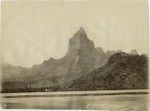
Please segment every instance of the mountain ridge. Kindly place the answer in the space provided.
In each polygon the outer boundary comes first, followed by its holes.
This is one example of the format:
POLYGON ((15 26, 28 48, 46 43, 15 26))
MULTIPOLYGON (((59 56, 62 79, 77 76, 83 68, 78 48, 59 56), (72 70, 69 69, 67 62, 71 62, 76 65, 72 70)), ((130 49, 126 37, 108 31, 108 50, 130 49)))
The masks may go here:
MULTIPOLYGON (((64 57, 57 59, 51 58, 42 62, 41 64, 34 65, 30 68, 16 67, 12 65, 12 67, 10 67, 11 65, 3 67, 2 68, 2 85, 4 90, 9 89, 9 90, 18 89, 23 89, 27 87, 35 88, 46 87, 50 87, 55 89, 66 89, 70 87, 70 84, 73 84, 74 81, 81 77, 88 76, 89 73, 101 67, 102 67, 110 61, 108 61, 110 57, 116 53, 121 52, 119 53, 124 53, 121 51, 107 50, 105 53, 101 47, 99 47, 95 48, 94 43, 93 41, 89 39, 83 27, 79 27, 81 28, 69 39, 68 49, 66 55, 64 55, 64 57)), ((139 54, 135 51, 137 50, 132 50, 130 54, 134 56, 139 54)))
MULTIPOLYGON (((100 55, 98 51, 95 49, 94 42, 89 39, 84 29, 85 28, 80 27, 80 28, 69 40, 68 50, 65 56, 61 58, 57 59, 51 58, 48 60, 43 61, 43 63, 35 65, 34 65, 30 68, 24 72, 18 72, 23 74, 19 74, 21 75, 28 75, 25 77, 19 78, 19 81, 18 79, 11 79, 12 75, 12 73, 9 78, 10 78, 8 82, 6 78, 1 81, 6 82, 16 83, 19 82, 24 82, 25 86, 39 87, 42 86, 52 86, 56 84, 65 84, 69 82, 70 83, 73 79, 78 77, 82 75, 82 74, 86 74, 96 68, 105 64, 106 60, 104 56, 105 55, 100 55), (58 80, 58 78, 61 78, 61 80, 58 80), (43 81, 43 80, 47 80, 48 81, 43 81)), ((6 74, 1 75, 3 76, 3 79, 7 75, 6 70, 5 72, 3 68, 2 72, 6 74)), ((11 84, 7 84, 8 86, 10 85, 11 87, 11 84)), ((17 86, 20 87, 20 86, 21 85, 17 86)), ((17 74, 16 77, 17 78, 17 74)))

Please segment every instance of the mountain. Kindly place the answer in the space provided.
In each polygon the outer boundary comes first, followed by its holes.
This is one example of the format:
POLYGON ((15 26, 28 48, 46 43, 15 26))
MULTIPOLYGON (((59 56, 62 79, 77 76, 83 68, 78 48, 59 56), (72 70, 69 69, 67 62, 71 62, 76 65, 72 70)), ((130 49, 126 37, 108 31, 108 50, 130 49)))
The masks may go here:
POLYGON ((2 73, 3 71, 2 77, 3 81, 11 81, 13 78, 13 80, 16 79, 25 78, 23 77, 28 76, 23 74, 27 74, 27 68, 26 68, 19 66, 14 66, 10 64, 6 63, 4 64, 3 64, 1 68, 2 68, 2 73))
POLYGON ((108 61, 105 65, 101 67, 96 69, 85 76, 84 74, 82 77, 76 79, 70 86, 69 90, 111 90, 132 89, 147 89, 148 87, 148 59, 146 55, 135 55, 129 54, 122 52, 118 53, 116 53, 111 56, 108 61))
POLYGON ((8 67, 2 67, 3 78, 7 78, 8 74, 12 76, 9 76, 9 80, 7 79, 2 79, 3 86, 4 90, 6 88, 14 88, 33 87, 37 88, 40 87, 53 87, 58 86, 65 87, 72 83, 73 80, 83 75, 87 74, 93 70, 103 65, 107 62, 107 60, 103 51, 97 51, 97 50, 94 45, 94 42, 89 39, 84 29, 85 28, 80 27, 80 28, 69 40, 68 50, 65 56, 59 59, 57 59, 51 58, 38 65, 34 65, 32 68, 26 69, 21 69, 14 67, 16 66, 8 67), (9 70, 12 69, 16 71, 9 70))
POLYGON ((115 50, 107 50, 105 53, 101 47, 94 48, 94 42, 89 39, 83 27, 79 27, 81 28, 69 39, 69 43, 67 52, 65 56, 61 58, 57 59, 51 58, 47 60, 43 61, 43 63, 36 65, 30 68, 26 68, 18 66, 14 66, 9 64, 2 65, 2 92, 9 92, 40 91, 51 90, 55 91, 72 90, 91 90, 112 89, 140 89, 147 88, 148 79, 148 73, 147 69, 148 69, 147 63, 148 59, 145 55, 138 55, 137 51, 132 49, 131 53, 125 53, 121 50, 113 51, 115 50))

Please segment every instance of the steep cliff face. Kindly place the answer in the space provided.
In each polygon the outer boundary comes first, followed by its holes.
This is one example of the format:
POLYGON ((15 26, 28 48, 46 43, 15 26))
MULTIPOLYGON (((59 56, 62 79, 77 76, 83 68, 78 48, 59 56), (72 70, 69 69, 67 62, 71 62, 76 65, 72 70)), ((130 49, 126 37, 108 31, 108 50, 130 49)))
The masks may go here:
MULTIPOLYGON (((31 72, 36 74, 37 73, 39 74, 37 75, 35 75, 36 81, 38 78, 38 84, 41 84, 38 86, 47 86, 60 85, 65 84, 65 86, 72 83, 73 80, 80 76, 85 75, 95 69, 101 66, 106 63, 106 59, 104 55, 97 51, 94 46, 94 42, 89 39, 84 29, 81 27, 73 36, 69 41, 68 49, 67 53, 64 57, 57 60, 53 60, 53 62, 52 62, 49 60, 44 62, 41 65, 37 66, 39 68, 33 68, 32 67, 31 72), (33 69, 37 71, 37 72, 36 73, 33 71, 33 69), (49 82, 44 81, 42 80, 46 80, 49 82)), ((35 85, 33 86, 37 86, 37 83, 35 82, 34 81, 35 85)))
POLYGON ((124 53, 120 50, 114 51, 109 50, 105 53, 101 47, 95 48, 94 42, 89 39, 84 29, 81 27, 69 40, 68 50, 65 56, 59 59, 50 58, 49 60, 45 60, 42 64, 35 65, 29 69, 21 67, 16 67, 10 64, 6 64, 2 66, 2 87, 4 92, 31 91, 36 91, 33 89, 38 89, 38 91, 44 91, 45 88, 55 91, 60 90, 90 90, 111 89, 138 89, 147 88, 147 82, 148 84, 147 75, 147 68, 148 70, 147 61, 148 61, 146 56, 137 54, 136 50, 131 51, 131 54, 124 53))
POLYGON ((71 54, 76 53, 79 51, 77 50, 83 49, 87 51, 90 51, 94 49, 95 47, 94 46, 94 42, 90 40, 89 39, 87 36, 86 32, 85 32, 84 28, 80 27, 80 29, 74 34, 72 38, 70 38, 68 47, 68 51, 67 54, 71 54))
MULTIPOLYGON (((80 29, 74 34, 72 38, 70 38, 68 48, 67 54, 63 57, 59 59, 55 59, 51 58, 50 59, 45 61, 41 64, 37 65, 35 65, 31 68, 26 71, 22 72, 17 72, 17 73, 25 75, 29 75, 28 76, 17 79, 12 79, 12 81, 10 77, 11 82, 23 82, 24 85, 28 86, 37 87, 50 86, 54 86, 60 84, 66 84, 72 82, 73 80, 74 79, 87 73, 101 66, 106 63, 106 59, 103 53, 96 50, 94 46, 94 42, 89 39, 84 29, 85 28, 80 27, 80 29)), ((3 71, 7 76, 7 73, 5 73, 7 69, 3 69, 3 71)), ((10 73, 12 72, 7 72, 10 73)))
POLYGON ((71 60, 71 64, 69 69, 69 73, 77 73, 86 74, 86 73, 91 71, 92 70, 104 64, 105 59, 104 55, 102 55, 96 50, 94 46, 94 42, 88 39, 87 35, 84 29, 81 27, 73 36, 69 41, 68 51, 66 57, 66 58, 70 58, 71 60))

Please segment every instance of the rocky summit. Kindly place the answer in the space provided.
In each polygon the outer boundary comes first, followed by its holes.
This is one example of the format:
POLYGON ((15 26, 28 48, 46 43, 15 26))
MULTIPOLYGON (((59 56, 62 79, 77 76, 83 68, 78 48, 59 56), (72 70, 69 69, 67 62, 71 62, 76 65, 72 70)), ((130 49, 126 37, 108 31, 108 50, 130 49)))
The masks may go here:
POLYGON ((84 29, 85 28, 80 27, 80 28, 69 40, 68 50, 65 56, 59 59, 55 59, 51 58, 49 60, 45 60, 42 64, 35 65, 31 68, 25 70, 21 66, 20 69, 11 67, 12 70, 10 70, 10 65, 8 68, 6 64, 4 68, 3 66, 2 68, 3 76, 2 74, 3 82, 4 86, 10 88, 16 87, 14 88, 31 87, 51 87, 64 84, 66 85, 69 84, 76 78, 86 74, 95 69, 101 66, 106 63, 107 60, 104 54, 104 52, 101 52, 97 51, 94 45, 94 42, 89 39, 84 29), (20 76, 20 75, 24 75, 25 76, 20 76), (22 70, 24 71, 19 71, 22 70))
MULTIPOLYGON (((116 51, 113 51, 109 50, 105 53, 101 47, 95 48, 94 43, 93 41, 89 39, 87 34, 83 27, 80 27, 78 31, 69 39, 68 50, 66 54, 64 57, 57 59, 51 58, 48 60, 43 61, 43 63, 34 66, 30 68, 16 67, 12 65, 8 64, 3 65, 2 68, 2 92, 8 92, 41 91, 45 91, 45 89, 49 91, 67 90, 87 90, 106 89, 117 89, 116 87, 120 88, 122 86, 118 86, 118 82, 113 82, 114 86, 113 88, 107 88, 110 86, 105 83, 110 82, 107 80, 103 79, 99 79, 97 77, 102 74, 102 78, 103 77, 107 76, 107 78, 111 78, 113 76, 117 77, 117 75, 113 75, 111 74, 116 73, 115 71, 111 73, 114 68, 114 71, 116 66, 118 71, 120 71, 119 78, 123 71, 128 74, 129 72, 130 76, 132 73, 136 74, 138 71, 138 67, 134 69, 136 71, 132 72, 132 68, 130 70, 123 69, 122 66, 117 64, 118 62, 122 60, 122 58, 117 58, 117 56, 115 56, 116 51), (109 65, 111 60, 110 58, 111 56, 111 59, 113 54, 117 59, 113 61, 115 65, 109 65), (93 75, 93 71, 98 71, 96 70, 102 70, 98 73, 96 74, 94 73, 93 75), (98 81, 94 82, 90 82, 96 80, 98 79, 98 81), (86 85, 90 85, 86 88, 86 85), (82 80, 87 81, 83 83, 84 82, 82 80)), ((133 60, 137 58, 138 58, 136 51, 134 50, 131 55, 129 54, 133 60)), ((141 83, 140 87, 135 87, 138 88, 145 88, 145 86, 141 87, 145 83, 141 83)), ((145 70, 144 66, 140 66, 141 70, 145 70)), ((131 63, 128 61, 126 64, 126 66, 131 63)), ((145 61, 142 65, 146 65, 145 61)), ((130 81, 126 83, 126 84, 130 84, 130 81)), ((146 75, 144 71, 143 73, 146 75)), ((123 88, 124 89, 128 87, 123 88)), ((132 90, 132 85, 131 88, 132 90)))

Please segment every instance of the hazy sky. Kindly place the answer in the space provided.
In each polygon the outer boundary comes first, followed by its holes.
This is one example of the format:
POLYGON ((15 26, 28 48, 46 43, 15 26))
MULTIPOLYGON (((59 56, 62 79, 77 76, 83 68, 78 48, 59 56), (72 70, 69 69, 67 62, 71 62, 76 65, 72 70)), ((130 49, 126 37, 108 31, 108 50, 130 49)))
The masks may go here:
POLYGON ((14 65, 19 65, 29 67, 34 64, 38 64, 47 59, 51 57, 58 58, 63 57, 67 51, 69 38, 78 30, 80 26, 83 26, 89 38, 94 41, 96 47, 101 46, 105 51, 108 49, 115 49, 113 50, 121 49, 128 52, 132 49, 137 49, 138 52, 143 53, 147 53, 148 49, 148 9, 146 0, 86 0, 82 1, 78 0, 79 1, 65 1, 67 2, 60 1, 30 2, 25 1, 19 2, 20 1, 8 2, 2 2, 1 25, 1 36, 2 60, 6 62, 10 63, 14 65))

